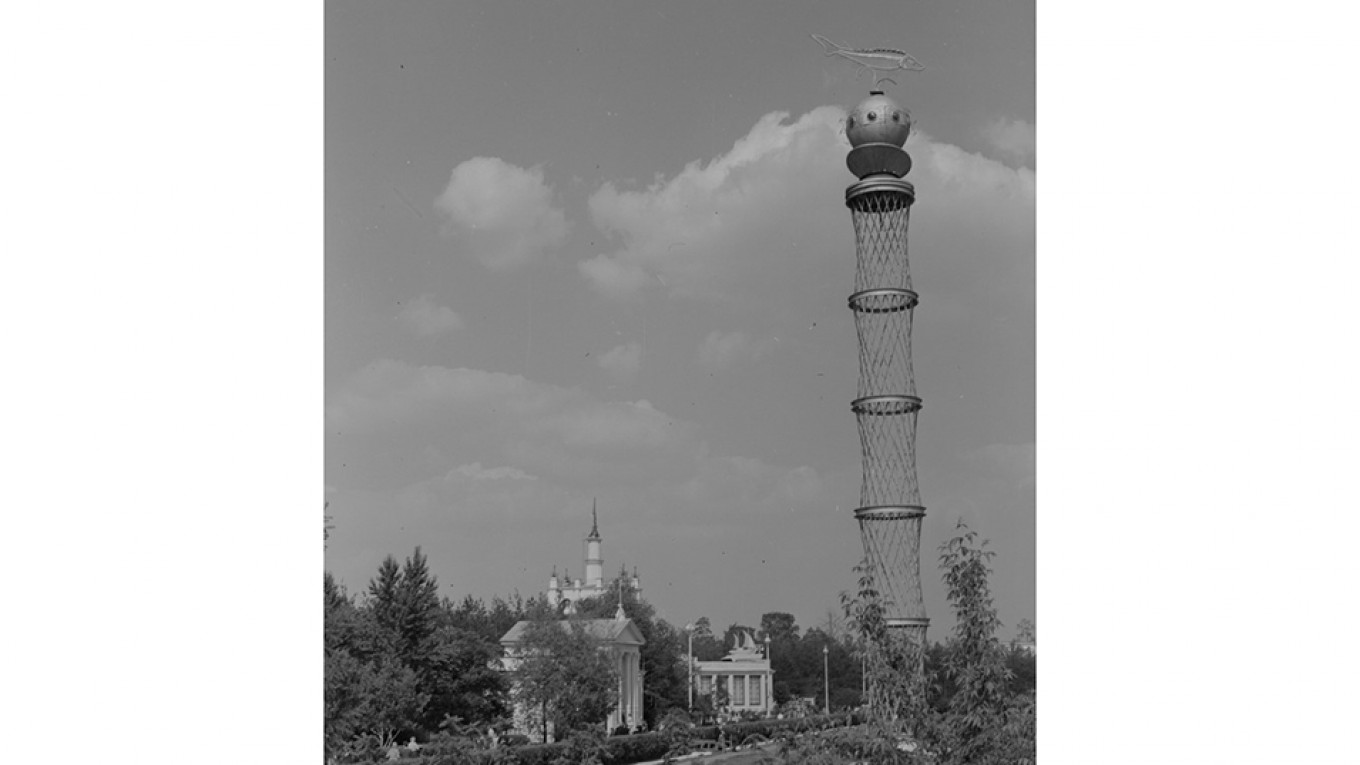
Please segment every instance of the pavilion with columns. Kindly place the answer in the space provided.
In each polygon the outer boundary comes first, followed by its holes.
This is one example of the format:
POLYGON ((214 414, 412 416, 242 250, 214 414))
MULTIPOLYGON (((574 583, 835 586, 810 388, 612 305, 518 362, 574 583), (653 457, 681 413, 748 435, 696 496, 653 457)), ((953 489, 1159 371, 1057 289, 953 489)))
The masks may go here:
MULTIPOLYGON (((607 732, 622 726, 636 727, 643 719, 643 673, 640 663, 640 649, 646 642, 636 624, 626 617, 621 604, 613 619, 563 620, 556 622, 563 630, 571 630, 573 624, 582 624, 586 633, 600 641, 600 650, 608 652, 613 660, 618 680, 618 695, 607 721, 607 732)), ((503 670, 513 672, 517 667, 522 656, 520 646, 524 633, 531 622, 519 621, 499 640, 505 652, 500 664, 503 670)), ((528 736, 532 742, 543 743, 544 725, 536 710, 522 708, 517 705, 513 715, 516 732, 528 736)), ((553 734, 551 721, 546 725, 549 741, 553 734)))
POLYGON ((722 711, 732 715, 742 712, 758 712, 767 716, 773 708, 772 689, 773 671, 767 656, 763 654, 753 637, 742 631, 733 649, 723 659, 716 661, 694 661, 694 676, 697 684, 696 691, 702 696, 716 693, 720 688, 725 692, 727 703, 722 711))

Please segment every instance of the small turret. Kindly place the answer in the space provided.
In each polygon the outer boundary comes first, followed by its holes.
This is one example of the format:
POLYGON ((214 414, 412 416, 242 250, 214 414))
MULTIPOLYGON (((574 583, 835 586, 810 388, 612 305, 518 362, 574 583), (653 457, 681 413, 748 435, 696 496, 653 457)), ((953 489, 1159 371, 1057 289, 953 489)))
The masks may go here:
POLYGON ((615 619, 617 621, 622 621, 626 620, 626 617, 623 605, 623 590, 624 578, 621 576, 618 580, 618 602, 616 610, 615 619))

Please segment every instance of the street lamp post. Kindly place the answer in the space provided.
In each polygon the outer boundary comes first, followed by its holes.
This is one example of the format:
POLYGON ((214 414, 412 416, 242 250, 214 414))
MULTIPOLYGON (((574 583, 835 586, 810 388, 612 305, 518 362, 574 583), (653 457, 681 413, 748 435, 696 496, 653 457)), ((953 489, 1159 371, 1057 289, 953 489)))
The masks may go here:
POLYGON ((693 709, 693 649, 692 644, 695 625, 691 623, 685 626, 688 640, 687 658, 688 672, 688 711, 692 713, 693 709))
POLYGON ((829 703, 829 684, 828 661, 829 650, 827 645, 823 644, 824 668, 824 708, 826 713, 830 714, 829 703))

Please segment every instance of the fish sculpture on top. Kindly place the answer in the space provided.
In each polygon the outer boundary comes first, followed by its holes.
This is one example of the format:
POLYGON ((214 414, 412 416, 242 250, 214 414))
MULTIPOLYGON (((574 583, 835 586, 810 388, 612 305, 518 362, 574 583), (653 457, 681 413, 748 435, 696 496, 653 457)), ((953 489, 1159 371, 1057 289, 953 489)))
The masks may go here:
POLYGON ((838 56, 856 65, 856 76, 865 71, 874 71, 874 89, 878 89, 882 82, 890 82, 896 85, 896 81, 888 77, 880 76, 878 72, 911 71, 922 71, 925 67, 904 51, 892 48, 852 48, 838 44, 821 35, 811 34, 812 38, 823 46, 826 57, 838 56))
POLYGON ((856 76, 865 71, 873 72, 874 82, 869 97, 848 112, 846 123, 846 135, 853 148, 846 160, 849 168, 861 179, 878 173, 902 178, 911 169, 911 158, 902 149, 913 127, 910 112, 885 95, 880 85, 885 82, 898 83, 881 74, 896 71, 923 71, 925 67, 905 51, 893 48, 853 48, 838 44, 821 35, 811 34, 812 38, 823 46, 826 55, 839 57, 856 65, 856 76))

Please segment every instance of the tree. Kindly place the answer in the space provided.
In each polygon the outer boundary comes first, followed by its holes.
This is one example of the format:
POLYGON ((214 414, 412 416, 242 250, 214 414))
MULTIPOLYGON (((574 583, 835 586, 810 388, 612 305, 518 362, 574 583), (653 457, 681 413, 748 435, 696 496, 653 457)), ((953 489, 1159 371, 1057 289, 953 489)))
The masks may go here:
POLYGON ((401 571, 394 556, 388 554, 380 565, 377 576, 370 580, 368 591, 369 600, 367 604, 378 625, 389 638, 397 635, 400 606, 399 601, 399 593, 401 581, 401 571))
POLYGON ((762 615, 761 620, 760 635, 761 639, 768 637, 775 641, 792 640, 798 640, 799 628, 793 615, 785 612, 770 612, 762 615))
POLYGON ((1035 626, 1033 621, 1029 619, 1021 619, 1017 626, 1017 642, 1024 643, 1035 643, 1036 639, 1035 626))
POLYGON ((365 703, 365 665, 345 650, 328 651, 325 658, 324 673, 323 722, 326 760, 330 762, 360 731, 362 709, 365 703))
POLYGON ((1014 647, 1005 653, 1005 662, 1008 669, 1011 673, 1011 679, 1007 688, 1008 695, 1012 696, 1035 693, 1036 687, 1036 657, 1028 651, 1018 647, 1014 647))
POLYGON ((395 608, 392 614, 392 626, 396 633, 397 651, 405 663, 420 673, 428 662, 428 654, 432 647, 430 643, 438 626, 440 617, 440 607, 437 582, 434 576, 429 573, 425 558, 417 545, 412 556, 407 559, 396 585, 395 608))
POLYGON ((328 613, 333 610, 340 607, 344 604, 348 604, 349 600, 341 585, 338 585, 333 576, 330 572, 325 572, 324 577, 324 583, 325 611, 328 613))
POLYGON ((325 577, 324 600, 325 691, 324 712, 327 751, 333 754, 337 748, 363 734, 371 734, 384 744, 390 744, 400 732, 412 732, 420 725, 430 694, 421 688, 419 675, 409 666, 400 652, 399 628, 402 576, 393 556, 388 556, 369 588, 369 604, 357 608, 328 572, 325 577))
POLYGON ((939 726, 935 741, 941 747, 945 763, 1002 763, 1034 759, 1033 698, 1012 700, 1007 693, 1013 676, 1007 666, 1005 652, 996 635, 1000 622, 990 594, 988 565, 995 553, 986 549, 987 541, 977 542, 977 534, 959 519, 956 536, 940 546, 940 565, 956 621, 943 672, 955 687, 943 724, 939 726))
POLYGON ((985 727, 1003 707, 1009 673, 1005 666, 1004 652, 995 634, 1000 624, 990 593, 988 564, 995 553, 985 549, 987 542, 976 543, 976 534, 960 519, 957 527, 959 534, 940 546, 940 562, 955 618, 950 657, 946 665, 946 672, 959 688, 951 701, 951 709, 970 730, 985 727))
POLYGON ((376 663, 363 674, 361 688, 363 702, 356 716, 359 729, 372 733, 377 737, 380 747, 387 748, 398 740, 398 733, 412 733, 430 697, 418 690, 416 673, 397 662, 388 660, 376 663))
POLYGON ((547 724, 551 722, 559 738, 564 732, 603 722, 615 705, 618 681, 612 658, 597 639, 587 633, 582 623, 541 620, 530 622, 521 639, 515 675, 514 697, 528 710, 539 710, 546 735, 547 724))
POLYGON ((867 673, 868 705, 871 717, 879 725, 895 731, 893 726, 900 724, 910 730, 921 725, 926 709, 926 682, 922 671, 924 646, 916 646, 888 628, 887 609, 890 602, 878 588, 873 565, 866 559, 854 568, 858 576, 858 591, 852 596, 842 593, 842 601, 847 620, 855 634, 862 653, 861 661, 867 673))
MULTIPOLYGON (((775 703, 782 704, 794 697, 801 695, 805 682, 801 679, 811 671, 802 666, 798 656, 799 628, 793 615, 783 612, 770 612, 762 615, 758 638, 763 641, 769 640, 770 660, 775 679, 771 692, 775 703)), ((818 687, 820 688, 820 657, 817 658, 818 687)))
POLYGON ((721 660, 725 654, 723 643, 714 636, 709 618, 705 616, 696 620, 693 638, 693 649, 695 659, 699 661, 714 661, 721 660))
POLYGON ((476 633, 450 625, 443 625, 432 639, 421 685, 431 696, 420 722, 428 730, 437 730, 445 719, 455 717, 484 729, 485 725, 503 718, 508 712, 507 704, 508 684, 503 674, 491 666, 502 653, 499 645, 487 643, 476 633))
POLYGON ((702 616, 694 622, 694 636, 696 640, 704 637, 711 638, 713 637, 711 626, 711 622, 707 616, 702 616))
POLYGON ((849 637, 844 620, 840 614, 833 608, 828 608, 825 614, 825 621, 818 626, 834 641, 839 642, 845 641, 849 637))

